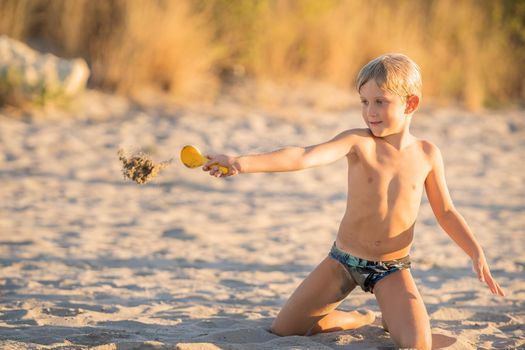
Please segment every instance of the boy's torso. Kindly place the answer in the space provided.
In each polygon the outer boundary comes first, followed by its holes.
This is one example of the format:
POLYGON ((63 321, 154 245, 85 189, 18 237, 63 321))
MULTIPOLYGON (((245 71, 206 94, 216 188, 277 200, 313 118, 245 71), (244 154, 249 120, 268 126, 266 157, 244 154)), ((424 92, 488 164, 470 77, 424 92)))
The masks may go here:
POLYGON ((384 140, 371 135, 367 128, 358 132, 359 140, 348 155, 348 193, 347 208, 339 229, 337 240, 339 247, 354 255, 369 260, 380 261, 396 259, 408 255, 412 241, 414 227, 423 191, 424 182, 431 168, 428 156, 428 142, 416 139, 402 150, 398 150, 384 140))

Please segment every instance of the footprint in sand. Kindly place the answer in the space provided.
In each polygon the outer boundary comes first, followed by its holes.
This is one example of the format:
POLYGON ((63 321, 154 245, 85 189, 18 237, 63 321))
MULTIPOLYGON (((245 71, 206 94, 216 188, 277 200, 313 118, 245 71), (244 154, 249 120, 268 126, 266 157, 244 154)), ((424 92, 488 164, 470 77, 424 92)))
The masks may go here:
POLYGON ((78 308, 71 308, 51 307, 47 307, 42 309, 43 313, 50 315, 61 317, 69 317, 76 316, 84 312, 82 309, 78 308))
POLYGON ((17 309, 13 310, 6 310, 0 311, 0 320, 8 324, 13 325, 37 325, 37 323, 34 319, 28 318, 28 311, 21 309, 17 309))
POLYGON ((468 319, 469 321, 480 322, 487 322, 504 323, 508 323, 512 321, 512 318, 506 315, 486 312, 478 312, 468 319))
POLYGON ((176 228, 178 227, 170 229, 164 231, 162 235, 162 237, 176 239, 187 241, 188 240, 194 240, 195 236, 194 235, 188 234, 184 228, 176 228))

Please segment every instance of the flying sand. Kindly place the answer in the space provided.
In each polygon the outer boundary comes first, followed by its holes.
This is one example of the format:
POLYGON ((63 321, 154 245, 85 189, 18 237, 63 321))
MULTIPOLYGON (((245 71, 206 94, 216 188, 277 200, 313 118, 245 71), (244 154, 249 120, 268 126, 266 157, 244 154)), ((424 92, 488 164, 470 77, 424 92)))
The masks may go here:
POLYGON ((119 149, 118 153, 119 159, 122 163, 122 172, 124 177, 136 182, 138 184, 145 184, 154 179, 158 175, 160 171, 172 164, 172 159, 159 163, 155 163, 147 154, 140 152, 134 154, 129 157, 123 149, 119 149))
MULTIPOLYGON (((119 149, 118 153, 119 159, 122 163, 122 172, 125 178, 127 178, 139 184, 145 184, 151 181, 164 169, 172 164, 172 159, 158 163, 155 163, 148 155, 143 152, 136 153, 131 156, 127 156, 126 152, 122 149, 119 149)), ((189 168, 194 168, 203 166, 208 160, 199 150, 196 146, 188 145, 182 148, 180 155, 181 160, 184 165, 189 168)), ((223 175, 228 173, 228 169, 222 166, 218 166, 223 175)))

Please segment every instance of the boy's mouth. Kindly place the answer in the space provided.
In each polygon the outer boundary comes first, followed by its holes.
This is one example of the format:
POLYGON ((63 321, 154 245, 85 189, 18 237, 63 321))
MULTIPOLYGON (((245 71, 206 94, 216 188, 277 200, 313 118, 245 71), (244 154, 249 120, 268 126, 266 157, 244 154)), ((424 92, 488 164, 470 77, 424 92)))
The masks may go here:
POLYGON ((377 125, 383 122, 379 121, 375 121, 377 122, 369 122, 371 126, 372 125, 377 125))

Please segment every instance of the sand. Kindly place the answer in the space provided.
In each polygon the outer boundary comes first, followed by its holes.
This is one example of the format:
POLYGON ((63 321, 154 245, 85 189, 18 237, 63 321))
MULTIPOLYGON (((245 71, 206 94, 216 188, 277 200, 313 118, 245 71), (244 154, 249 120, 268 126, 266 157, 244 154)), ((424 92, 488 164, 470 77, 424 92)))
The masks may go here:
POLYGON ((136 182, 138 184, 145 184, 157 177, 161 170, 162 170, 172 164, 172 160, 165 161, 158 163, 152 160, 150 156, 145 153, 140 151, 134 154, 130 155, 123 149, 119 149, 117 153, 118 158, 122 165, 122 173, 125 179, 126 178, 136 182))
MULTIPOLYGON (((185 168, 176 157, 183 145, 196 144, 203 152, 254 153, 286 145, 307 145, 321 142, 350 127, 362 127, 358 106, 348 105, 319 109, 304 100, 284 108, 249 107, 225 98, 214 105, 137 108, 121 98, 88 91, 86 106, 76 113, 53 111, 26 114, 13 110, 0 110, 0 348, 5 349, 269 349, 388 349, 394 346, 380 325, 380 314, 373 295, 356 290, 342 303, 341 309, 372 309, 379 321, 362 329, 305 337, 278 337, 268 332, 273 318, 295 287, 328 253, 345 208, 346 166, 344 159, 325 167, 295 173, 242 175, 225 179, 214 179, 201 170, 185 168), (116 150, 140 147, 154 159, 175 159, 173 164, 144 186, 123 178, 116 150)), ((510 111, 471 113, 454 108, 425 108, 413 119, 413 134, 433 141, 442 149, 451 196, 484 247, 494 275, 508 294, 506 298, 493 297, 487 288, 476 280, 467 258, 436 223, 426 199, 422 200, 412 255, 414 276, 427 306, 435 339, 452 349, 515 349, 525 347, 525 272, 524 239, 525 215, 524 176, 525 111, 510 111)))

